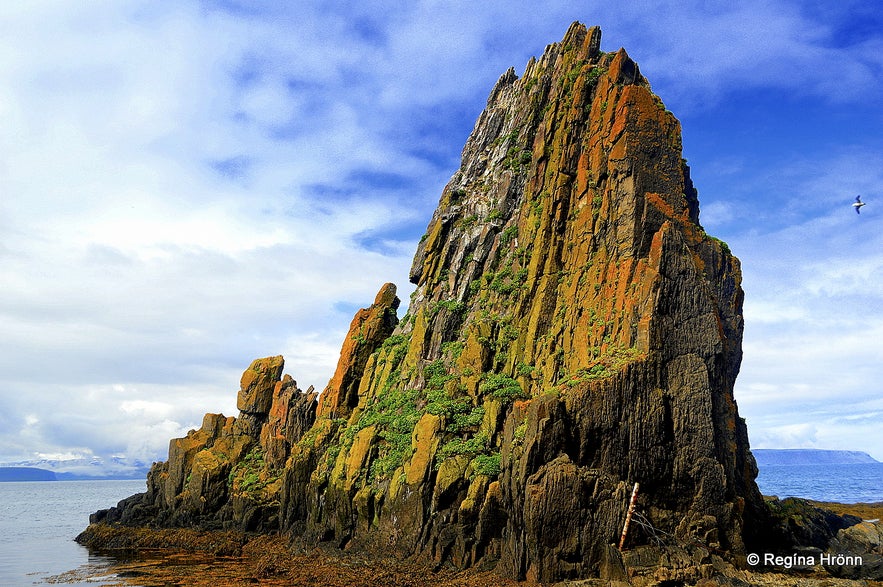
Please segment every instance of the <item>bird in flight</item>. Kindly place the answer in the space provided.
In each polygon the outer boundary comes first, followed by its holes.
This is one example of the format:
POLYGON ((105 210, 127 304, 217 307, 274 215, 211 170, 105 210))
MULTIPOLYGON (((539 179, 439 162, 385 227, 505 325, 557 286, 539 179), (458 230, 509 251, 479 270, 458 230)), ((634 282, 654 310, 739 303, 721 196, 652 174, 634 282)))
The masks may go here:
POLYGON ((855 199, 855 203, 852 204, 853 208, 854 207, 857 214, 860 214, 860 208, 865 205, 867 205, 865 203, 861 201, 861 196, 857 195, 855 199))

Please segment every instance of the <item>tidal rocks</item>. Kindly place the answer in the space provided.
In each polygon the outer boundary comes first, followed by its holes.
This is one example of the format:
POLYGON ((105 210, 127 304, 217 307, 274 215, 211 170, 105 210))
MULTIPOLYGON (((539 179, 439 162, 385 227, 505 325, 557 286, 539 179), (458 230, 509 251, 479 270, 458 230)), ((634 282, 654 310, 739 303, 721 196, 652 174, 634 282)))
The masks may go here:
POLYGON ((861 578, 877 580, 883 580, 883 526, 878 520, 874 522, 866 521, 839 530, 836 536, 828 545, 828 552, 831 556, 830 561, 826 566, 827 570, 835 576, 850 578, 861 578))

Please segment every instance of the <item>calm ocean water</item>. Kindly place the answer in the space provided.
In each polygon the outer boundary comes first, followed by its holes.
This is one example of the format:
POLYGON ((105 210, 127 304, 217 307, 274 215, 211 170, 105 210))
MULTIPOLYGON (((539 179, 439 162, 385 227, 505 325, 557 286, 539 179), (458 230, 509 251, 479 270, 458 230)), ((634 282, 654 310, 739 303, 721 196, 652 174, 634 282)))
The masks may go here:
POLYGON ((846 503, 873 502, 883 502, 883 463, 861 463, 863 464, 819 465, 766 465, 761 467, 757 482, 763 495, 775 495, 782 499, 790 496, 801 497, 814 500, 846 503))
MULTIPOLYGON (((96 565, 109 564, 109 559, 92 555, 84 548, 73 542, 73 538, 88 525, 88 515, 96 510, 114 505, 123 498, 145 490, 145 481, 79 481, 0 483, 0 586, 9 587, 43 584, 45 579, 88 564, 96 565)), ((765 495, 795 496, 824 501, 836 501, 846 503, 883 501, 883 462, 875 464, 766 466, 761 469, 757 484, 765 495)), ((96 581, 66 583, 66 585, 102 585, 96 581)))
MULTIPOLYGON (((72 541, 88 524, 88 515, 96 510, 113 506, 122 498, 146 490, 146 481, 66 481, 44 482, 0 482, 0 585, 7 587, 44 584, 44 578, 80 567, 86 563, 101 564, 108 560, 90 555, 87 549, 72 541)), ((86 583, 71 582, 66 585, 101 585, 93 581, 86 583)))

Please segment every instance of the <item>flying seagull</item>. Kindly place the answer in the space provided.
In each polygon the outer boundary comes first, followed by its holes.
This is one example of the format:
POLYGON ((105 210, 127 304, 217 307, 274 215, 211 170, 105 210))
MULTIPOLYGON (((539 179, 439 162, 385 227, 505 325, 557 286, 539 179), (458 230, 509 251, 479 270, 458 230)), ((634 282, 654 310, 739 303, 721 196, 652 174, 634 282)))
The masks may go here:
POLYGON ((855 199, 855 203, 852 204, 853 208, 854 207, 857 214, 860 214, 860 208, 866 204, 860 200, 861 196, 857 195, 855 199))

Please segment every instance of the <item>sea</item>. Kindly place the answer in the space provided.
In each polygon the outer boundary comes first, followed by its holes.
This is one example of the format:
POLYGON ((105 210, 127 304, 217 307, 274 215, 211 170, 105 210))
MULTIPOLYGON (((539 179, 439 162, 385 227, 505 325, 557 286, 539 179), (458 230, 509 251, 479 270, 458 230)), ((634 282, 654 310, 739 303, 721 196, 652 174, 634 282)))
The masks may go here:
MULTIPOLYGON (((146 480, 103 480, 99 481, 66 481, 0 482, 0 586, 13 587, 47 584, 47 579, 87 565, 97 567, 110 565, 113 561, 109 558, 90 554, 87 549, 74 542, 74 538, 88 525, 89 513, 116 505, 121 499, 146 490, 146 480)), ((55 584, 99 586, 110 583, 100 581, 78 582, 74 580, 55 584)))
POLYGON ((776 496, 782 499, 789 497, 800 497, 813 500, 846 503, 872 503, 883 502, 883 462, 866 463, 798 465, 763 465, 759 467, 759 474, 756 481, 762 493, 768 496, 776 496))
MULTIPOLYGON (((88 515, 94 511, 112 506, 125 497, 146 490, 145 480, 126 481, 74 481, 0 482, 0 586, 11 587, 52 584, 100 586, 112 583, 112 576, 105 581, 65 578, 63 573, 88 566, 93 569, 109 568, 114 561, 110 558, 90 553, 87 549, 74 542, 74 538, 88 525, 88 515)), ((763 494, 781 497, 795 496, 822 501, 835 501, 843 503, 883 502, 883 462, 841 465, 769 465, 762 467, 757 482, 763 494)))

